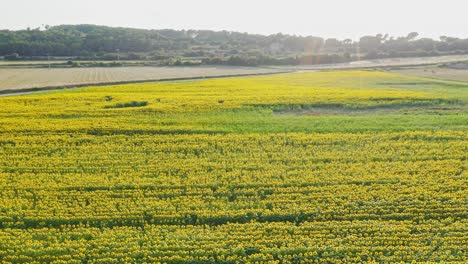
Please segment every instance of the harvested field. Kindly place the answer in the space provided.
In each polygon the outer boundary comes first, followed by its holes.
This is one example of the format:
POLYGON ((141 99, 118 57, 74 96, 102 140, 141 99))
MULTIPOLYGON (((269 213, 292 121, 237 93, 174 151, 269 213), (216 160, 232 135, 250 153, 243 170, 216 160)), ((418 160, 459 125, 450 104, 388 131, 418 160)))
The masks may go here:
POLYGON ((422 57, 414 58, 399 58, 385 59, 367 60, 357 61, 345 63, 314 65, 284 66, 278 66, 273 68, 278 68, 292 70, 301 70, 305 71, 310 70, 327 70, 350 69, 377 68, 396 67, 406 66, 421 65, 426 65, 446 63, 456 62, 461 61, 468 60, 468 55, 454 55, 452 56, 422 57))
POLYGON ((0 91, 11 90, 18 90, 35 88, 68 86, 88 84, 94 84, 143 81, 177 79, 239 75, 260 74, 279 72, 279 70, 248 67, 223 67, 129 67, 107 68, 64 68, 48 69, 34 68, 28 69, 24 68, 18 69, 12 69, 6 68, 0 69, 0 91))
POLYGON ((418 67, 416 68, 412 68, 395 70, 391 72, 393 72, 401 74, 415 76, 433 78, 445 80, 460 81, 468 81, 468 69, 454 69, 450 68, 430 67, 431 68, 423 67, 418 67))

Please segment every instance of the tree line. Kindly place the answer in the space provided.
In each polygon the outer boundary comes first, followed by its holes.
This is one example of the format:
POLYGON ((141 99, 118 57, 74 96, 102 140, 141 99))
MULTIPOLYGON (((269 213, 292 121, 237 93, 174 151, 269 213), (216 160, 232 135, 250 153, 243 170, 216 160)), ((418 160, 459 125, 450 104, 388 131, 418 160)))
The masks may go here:
POLYGON ((47 56, 56 57, 67 57, 85 60, 140 60, 163 61, 169 64, 181 64, 188 65, 200 63, 207 64, 245 65, 274 64, 285 65, 335 63, 351 61, 363 58, 365 59, 431 56, 468 53, 468 39, 464 39, 442 36, 437 40, 419 37, 418 33, 414 32, 402 37, 393 37, 386 34, 378 34, 374 36, 364 36, 356 41, 349 39, 341 40, 333 38, 326 39, 314 36, 301 36, 277 34, 267 36, 261 35, 227 31, 193 30, 149 30, 88 25, 63 25, 59 26, 13 31, 0 29, 0 55, 9 60, 34 59, 42 59, 47 56))

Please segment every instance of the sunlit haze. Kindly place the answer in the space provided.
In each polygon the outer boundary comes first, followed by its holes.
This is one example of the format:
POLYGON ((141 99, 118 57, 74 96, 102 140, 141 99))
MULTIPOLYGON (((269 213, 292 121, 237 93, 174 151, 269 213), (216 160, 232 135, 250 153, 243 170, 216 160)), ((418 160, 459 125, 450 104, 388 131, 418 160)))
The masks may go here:
POLYGON ((193 1, 183 0, 160 1, 142 0, 124 1, 98 0, 44 0, 40 1, 26 0, 1 0, 0 28, 13 30, 38 27, 42 25, 81 24, 95 24, 113 26, 152 29, 200 29, 223 30, 265 34, 280 33, 356 39, 363 35, 374 35, 378 33, 388 33, 394 36, 400 36, 416 30, 423 37, 437 38, 442 35, 466 38, 468 37, 466 13, 468 9, 468 1, 462 0, 427 1, 389 0, 356 0, 352 1, 346 0, 310 1, 302 0, 277 1, 257 0, 238 0, 234 1, 204 0, 193 1))

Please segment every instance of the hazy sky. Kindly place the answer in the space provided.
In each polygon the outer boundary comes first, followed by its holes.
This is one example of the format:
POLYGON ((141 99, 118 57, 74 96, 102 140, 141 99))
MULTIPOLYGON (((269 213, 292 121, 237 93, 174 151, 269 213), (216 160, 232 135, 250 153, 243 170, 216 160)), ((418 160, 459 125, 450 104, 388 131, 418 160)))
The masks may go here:
POLYGON ((404 35, 412 31, 417 31, 423 36, 437 38, 441 35, 445 35, 468 38, 468 0, 324 0, 320 1, 310 0, 289 0, 285 1, 269 0, 135 0, 129 1, 109 0, 0 0, 1 13, 0 18, 0 29, 23 29, 29 27, 34 28, 44 24, 52 25, 67 24, 93 24, 153 29, 169 28, 174 29, 207 29, 236 31, 265 34, 282 33, 356 39, 360 36, 381 33, 388 33, 395 36, 404 35))

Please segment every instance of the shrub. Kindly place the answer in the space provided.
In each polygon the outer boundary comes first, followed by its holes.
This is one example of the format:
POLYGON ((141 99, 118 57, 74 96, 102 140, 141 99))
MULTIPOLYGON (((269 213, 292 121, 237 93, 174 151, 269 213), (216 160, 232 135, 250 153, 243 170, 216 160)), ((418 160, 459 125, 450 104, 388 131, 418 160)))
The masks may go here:
POLYGON ((13 61, 20 60, 21 58, 18 53, 12 53, 14 54, 5 55, 4 58, 5 60, 9 61, 13 61))

